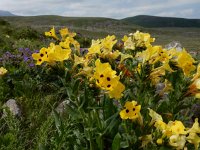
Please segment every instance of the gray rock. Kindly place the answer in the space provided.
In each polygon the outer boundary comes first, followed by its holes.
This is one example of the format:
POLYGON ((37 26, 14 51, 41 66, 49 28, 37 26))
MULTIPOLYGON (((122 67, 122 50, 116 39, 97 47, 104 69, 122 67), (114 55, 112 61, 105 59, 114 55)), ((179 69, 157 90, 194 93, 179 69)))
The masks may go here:
POLYGON ((183 48, 180 42, 178 41, 173 41, 169 43, 170 44, 165 45, 165 49, 169 50, 173 48, 174 48, 178 51, 182 51, 183 48))
POLYGON ((163 83, 159 83, 157 84, 156 85, 156 94, 158 94, 165 88, 165 84, 163 83))
POLYGON ((19 105, 15 102, 17 101, 13 99, 9 99, 3 106, 5 109, 3 111, 3 117, 6 117, 7 116, 7 112, 6 109, 8 109, 11 113, 12 115, 17 116, 21 116, 21 111, 19 105))
POLYGON ((60 114, 63 114, 66 108, 66 105, 70 103, 70 101, 68 100, 64 100, 66 101, 61 102, 57 107, 55 110, 60 114))

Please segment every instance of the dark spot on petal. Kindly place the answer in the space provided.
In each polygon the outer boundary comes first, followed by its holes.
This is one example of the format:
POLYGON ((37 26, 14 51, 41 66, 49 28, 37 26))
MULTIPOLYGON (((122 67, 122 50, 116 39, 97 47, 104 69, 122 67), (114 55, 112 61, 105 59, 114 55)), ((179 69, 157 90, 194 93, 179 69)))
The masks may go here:
POLYGON ((45 53, 47 54, 47 50, 45 53))
POLYGON ((99 80, 97 79, 98 84, 99 82, 99 80))
POLYGON ((107 77, 107 81, 110 81, 111 80, 110 77, 107 77))
POLYGON ((42 59, 39 59, 39 61, 42 61, 42 59))
POLYGON ((129 113, 129 111, 130 110, 126 109, 126 113, 129 113))
POLYGON ((101 78, 105 76, 103 75, 102 73, 100 76, 101 78))
POLYGON ((110 84, 106 86, 108 87, 108 88, 112 86, 110 84))
POLYGON ((133 111, 135 111, 135 108, 133 108, 133 111))
POLYGON ((41 57, 45 56, 43 55, 45 54, 40 54, 41 57))

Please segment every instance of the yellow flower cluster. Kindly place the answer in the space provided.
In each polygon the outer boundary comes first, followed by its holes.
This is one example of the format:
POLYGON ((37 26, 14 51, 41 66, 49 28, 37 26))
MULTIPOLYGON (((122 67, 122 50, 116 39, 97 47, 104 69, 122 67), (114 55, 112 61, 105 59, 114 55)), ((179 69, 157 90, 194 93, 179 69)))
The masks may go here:
POLYGON ((70 56, 72 50, 71 50, 70 46, 71 44, 74 45, 75 49, 78 50, 80 49, 80 45, 73 37, 77 34, 69 32, 67 28, 61 29, 60 31, 60 35, 62 39, 60 40, 59 39, 56 34, 55 31, 54 26, 49 32, 45 32, 45 35, 57 39, 55 40, 61 41, 59 43, 58 45, 53 44, 55 43, 50 43, 50 46, 47 48, 44 47, 40 49, 39 53, 36 53, 32 54, 33 59, 37 61, 36 64, 36 65, 40 65, 44 62, 54 63, 56 61, 62 61, 67 60, 70 56))
POLYGON ((121 98, 123 92, 125 88, 125 86, 119 81, 120 77, 116 75, 116 71, 113 71, 109 63, 101 63, 99 59, 97 59, 95 63, 96 68, 94 68, 95 71, 93 76, 96 80, 96 84, 101 88, 108 91, 110 97, 113 98, 117 99, 121 98))
POLYGON ((116 38, 113 34, 112 36, 108 35, 106 38, 99 40, 100 39, 96 40, 92 40, 92 44, 90 48, 88 50, 88 54, 87 52, 86 57, 90 57, 91 55, 98 54, 99 56, 99 57, 103 58, 107 58, 116 59, 120 54, 121 53, 117 50, 113 52, 113 47, 117 42, 116 38))
POLYGON ((196 150, 198 149, 200 141, 200 138, 198 134, 200 133, 200 129, 197 117, 192 127, 190 128, 185 128, 185 127, 182 122, 177 120, 173 121, 169 121, 167 125, 163 120, 161 116, 151 109, 149 109, 149 114, 152 118, 150 125, 154 124, 154 126, 159 130, 157 131, 161 131, 162 135, 162 137, 157 140, 158 145, 159 144, 163 144, 164 137, 165 138, 167 138, 170 145, 175 148, 178 149, 182 149, 184 148, 187 141, 190 143, 194 144, 196 150))
POLYGON ((137 48, 144 48, 144 49, 150 45, 152 44, 149 44, 155 41, 155 40, 153 37, 152 39, 149 33, 144 33, 137 31, 133 34, 131 34, 128 36, 125 35, 122 40, 124 43, 124 48, 126 49, 135 50, 137 48))
POLYGON ((192 76, 191 75, 191 73, 196 69, 195 64, 194 66, 195 61, 189 53, 188 54, 184 48, 182 51, 179 51, 175 49, 169 49, 171 50, 164 49, 160 46, 153 46, 149 45, 145 50, 136 54, 136 58, 143 63, 140 65, 144 65, 148 64, 152 65, 152 69, 150 75, 150 79, 151 79, 153 84, 155 85, 159 83, 160 82, 162 77, 165 76, 166 72, 170 72, 171 73, 175 71, 170 67, 170 62, 174 64, 175 64, 175 66, 181 69, 186 77, 192 76), (156 66, 155 68, 155 64, 161 64, 160 66, 156 66))
MULTIPOLYGON (((161 46, 153 46, 150 44, 156 40, 147 33, 143 33, 138 31, 123 38, 123 45, 121 50, 114 48, 117 43, 116 37, 114 35, 110 36, 110 35, 102 39, 93 40, 86 54, 80 54, 80 44, 75 39, 76 34, 70 31, 66 28, 59 30, 61 36, 57 36, 54 27, 49 32, 45 32, 45 35, 54 38, 58 44, 50 43, 49 47, 40 49, 40 52, 32 55, 37 65, 41 65, 44 62, 53 63, 68 60, 70 57, 71 72, 75 71, 74 76, 85 75, 89 82, 96 86, 108 94, 110 98, 118 99, 118 100, 122 98, 122 101, 131 95, 129 92, 131 91, 142 92, 136 88, 125 92, 125 85, 130 88, 129 83, 137 85, 143 82, 148 83, 148 88, 153 88, 162 83, 163 88, 159 90, 159 94, 155 92, 155 97, 159 98, 167 92, 172 91, 176 88, 172 85, 173 80, 168 76, 174 73, 175 75, 179 73, 188 79, 192 79, 190 85, 184 92, 182 98, 189 96, 195 96, 196 98, 200 98, 200 65, 198 65, 196 73, 192 76, 192 74, 196 68, 195 64, 196 62, 192 57, 185 49, 177 50, 176 48, 166 49, 161 46), (127 97, 122 95, 127 92, 127 97), (72 44, 74 48, 71 48, 72 44)), ((198 149, 200 141, 199 132, 200 134, 200 128, 197 118, 191 128, 185 128, 184 124, 179 120, 164 122, 162 116, 151 109, 149 109, 149 114, 151 118, 150 126, 154 125, 159 136, 156 137, 157 143, 161 145, 167 141, 168 144, 177 149, 183 149, 187 142, 194 144, 196 150, 198 149)), ((140 112, 141 106, 135 101, 126 101, 123 109, 119 112, 121 119, 126 120, 136 120, 143 126, 143 117, 140 112)), ((143 147, 154 139, 154 133, 141 137, 143 147)), ((140 95, 144 94, 139 93, 137 99, 140 95)), ((145 102, 141 105, 149 103, 145 102)), ((134 96, 138 94, 133 93, 134 96)))

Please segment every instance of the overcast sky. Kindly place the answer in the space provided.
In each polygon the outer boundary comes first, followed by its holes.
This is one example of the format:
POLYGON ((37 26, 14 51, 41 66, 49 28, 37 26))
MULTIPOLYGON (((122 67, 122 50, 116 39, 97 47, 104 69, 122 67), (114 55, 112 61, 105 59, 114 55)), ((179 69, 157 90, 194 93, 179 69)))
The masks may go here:
POLYGON ((72 16, 76 16, 80 17, 84 16, 97 17, 104 17, 120 19, 127 17, 130 17, 138 15, 146 15, 165 16, 172 17, 195 18, 200 18, 200 0, 0 0, 0 10, 6 10, 17 15, 29 16, 40 15, 51 15, 72 16))

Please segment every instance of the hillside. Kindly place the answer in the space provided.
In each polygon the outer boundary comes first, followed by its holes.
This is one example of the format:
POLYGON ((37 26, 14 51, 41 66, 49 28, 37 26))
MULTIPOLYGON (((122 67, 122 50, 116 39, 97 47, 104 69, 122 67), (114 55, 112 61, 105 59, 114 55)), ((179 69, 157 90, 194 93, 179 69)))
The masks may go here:
MULTIPOLYGON (((108 35, 115 35, 119 38, 121 38, 125 35, 135 32, 137 30, 150 33, 156 40, 155 44, 165 45, 173 41, 178 41, 187 49, 196 51, 200 51, 200 44, 199 40, 200 34, 200 27, 168 27, 164 26, 160 27, 162 25, 164 25, 162 21, 158 26, 155 20, 153 24, 153 22, 148 21, 149 16, 146 21, 148 24, 146 25, 151 25, 152 28, 143 27, 136 25, 132 23, 128 19, 118 20, 109 18, 87 17, 67 17, 48 15, 50 16, 14 16, 0 17, 0 24, 9 24, 15 27, 17 32, 18 28, 25 29, 27 28, 27 26, 37 30, 40 33, 44 33, 44 31, 48 31, 53 25, 57 29, 64 27, 68 27, 72 31, 79 33, 85 37, 87 37, 95 39, 99 38, 103 38, 108 35), (157 25, 157 27, 153 27, 156 26, 157 25)), ((6 31, 4 28, 0 27, 0 30, 6 31)), ((146 24, 140 24, 144 26, 146 24)), ((162 18, 164 17, 159 17, 162 18)))
POLYGON ((45 15, 41 16, 10 16, 0 17, 0 19, 1 19, 5 20, 11 24, 12 24, 17 27, 22 26, 30 26, 36 29, 43 30, 47 30, 51 27, 54 26, 59 28, 64 26, 69 28, 77 32, 81 32, 83 34, 93 36, 91 37, 98 36, 103 37, 106 35, 111 34, 120 35, 120 36, 124 35, 124 32, 128 33, 132 32, 136 30, 141 30, 139 29, 143 28, 137 25, 130 24, 124 21, 115 19, 108 18, 94 17, 67 17, 52 15, 45 15))
POLYGON ((16 16, 8 11, 6 11, 0 10, 0 16, 16 16))
POLYGON ((180 18, 164 17, 151 16, 143 15, 138 15, 140 16, 130 17, 122 19, 124 21, 144 27, 176 27, 200 27, 200 19, 190 19, 180 18))

